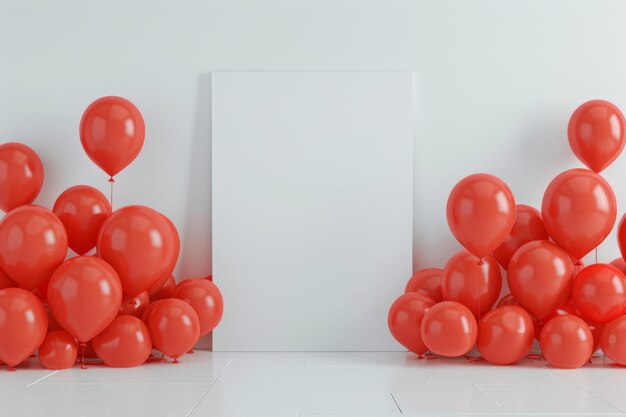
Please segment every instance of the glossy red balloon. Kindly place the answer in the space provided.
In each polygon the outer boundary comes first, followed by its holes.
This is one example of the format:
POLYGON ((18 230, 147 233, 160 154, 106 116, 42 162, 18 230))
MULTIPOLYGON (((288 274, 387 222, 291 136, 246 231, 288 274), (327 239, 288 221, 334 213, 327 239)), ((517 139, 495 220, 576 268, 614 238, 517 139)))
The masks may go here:
POLYGON ((145 310, 141 316, 141 320, 147 325, 149 324, 149 319, 154 309, 162 300, 157 300, 155 301, 150 303, 145 310))
POLYGON ((533 241, 522 246, 513 256, 509 264, 507 277, 510 291, 521 306, 541 321, 553 312, 569 297, 572 285, 574 266, 568 254, 553 243, 546 241, 533 241))
POLYGON ((481 354, 487 361, 499 365, 509 365, 518 361, 527 355, 532 346, 534 338, 533 322, 530 315, 520 307, 512 305, 506 305, 493 310, 482 317, 478 323, 477 347, 481 354))
POLYGON ((3 211, 8 212, 14 208, 32 203, 38 195, 42 187, 44 175, 44 169, 41 161, 37 154, 29 147, 19 143, 10 142, 0 145, 0 207, 3 211))
POLYGON ((598 263, 588 266, 579 272, 574 280, 572 291, 572 297, 576 307, 584 318, 594 323, 605 324, 626 312, 626 276, 618 269, 611 265, 598 263))
POLYGON ((620 316, 609 323, 605 326, 601 336, 601 342, 600 344, 603 352, 612 360, 622 366, 626 366, 626 316, 620 316))
POLYGON ((62 327, 80 342, 85 343, 101 332, 111 323, 118 313, 122 298, 122 288, 116 271, 108 264, 99 258, 88 256, 80 256, 71 259, 62 264, 54 273, 50 281, 48 289, 48 299, 49 307, 54 317, 62 327))
POLYGON ((625 120, 620 110, 613 104, 604 100, 592 100, 584 103, 576 109, 569 120, 568 129, 569 144, 575 155, 590 169, 599 173, 612 163, 622 152, 625 142, 625 120))
POLYGON ((97 248, 99 256, 113 266, 118 273, 124 290, 129 296, 134 297, 147 290, 162 277, 171 275, 179 255, 180 245, 179 236, 169 220, 163 215, 148 207, 142 206, 127 206, 115 211, 103 224, 98 235, 97 248))
POLYGON ((412 292, 418 292, 423 293, 437 302, 443 301, 443 297, 441 291, 441 282, 443 270, 439 268, 428 268, 416 272, 408 282, 405 288, 405 293, 412 292))
POLYGON ((219 323, 222 317, 223 311, 223 299, 221 293, 216 285, 212 282, 202 278, 191 278, 184 280, 178 284, 174 292, 173 297, 183 300, 192 306, 198 316, 200 327, 200 336, 202 337, 212 331, 219 323))
POLYGON ((423 354, 428 350, 422 339, 421 332, 421 324, 424 316, 427 310, 436 304, 433 299, 420 292, 409 292, 402 295, 396 299, 390 308, 388 315, 388 326, 392 335, 399 343, 410 351, 419 355, 423 354))
POLYGON ((512 229, 516 214, 514 197, 507 185, 497 177, 487 174, 475 174, 466 177, 456 184, 448 197, 447 206, 447 222, 454 236, 468 251, 480 258, 490 255, 505 239, 512 229))
POLYGON ((426 312, 422 321, 421 328, 422 338, 424 343, 431 352, 444 356, 455 357, 464 355, 472 349, 477 337, 477 325, 475 317, 469 309, 458 302, 450 301, 445 301, 436 304, 426 312))
POLYGON ((541 333, 540 340, 540 344, 542 352, 549 364, 555 367, 571 369, 580 367, 587 363, 593 351, 593 337, 588 325, 581 318, 571 315, 562 315, 552 319, 546 323, 541 333))
POLYGON ((9 212, 0 223, 0 267, 16 282, 24 289, 33 290, 47 281, 55 270, 63 261, 66 255, 68 247, 68 240, 64 226, 52 212, 42 207, 33 205, 20 207, 9 212))
POLYGON ((80 122, 80 136, 82 145, 89 158, 108 174, 112 177, 129 165, 138 155, 143 146, 145 134, 145 127, 143 118, 140 112, 134 104, 125 98, 113 96, 99 98, 90 104, 84 112, 80 122))
POLYGON ((154 346, 160 351, 172 358, 176 359, 190 350, 198 340, 200 336, 200 325, 198 317, 194 309, 187 303, 178 299, 170 298, 172 299, 160 300, 149 314, 148 325, 154 346))
POLYGON ((148 289, 148 293, 151 301, 154 301, 167 298, 172 298, 175 289, 177 285, 174 277, 171 275, 166 279, 158 282, 152 286, 148 289))
POLYGON ((129 315, 134 316, 140 318, 150 303, 148 294, 145 290, 136 297, 131 297, 124 293, 123 296, 118 315, 129 315))
POLYGON ((599 175, 586 169, 573 169, 564 172, 555 177, 545 191, 542 203, 542 211, 543 221, 548 232, 557 245, 578 259, 580 259, 601 243, 609 234, 615 222, 616 216, 616 201, 613 191, 607 182, 599 175))
POLYGON ((113 367, 134 367, 140 365, 145 362, 150 355, 152 347, 151 337, 147 327, 143 321, 136 317, 125 315, 117 317, 108 327, 93 339, 92 345, 98 357, 107 365, 113 367))
POLYGON ((7 288, 18 287, 18 284, 11 279, 1 268, 0 271, 0 290, 7 288))
POLYGON ((76 340, 67 332, 59 330, 48 333, 39 350, 39 358, 43 366, 48 369, 55 370, 67 369, 72 367, 76 363, 78 352, 78 348, 76 340))
POLYGON ((53 210, 54 214, 61 220, 67 232, 68 236, 69 246, 72 250, 80 255, 84 255, 95 247, 98 233, 102 224, 108 217, 111 213, 111 206, 105 195, 98 190, 90 186, 84 185, 78 185, 69 188, 62 193, 57 199, 54 205, 53 210))
POLYGON ((537 240, 548 240, 549 236, 543 223, 540 212, 532 207, 525 205, 517 205, 515 221, 513 227, 503 243, 494 250, 493 255, 501 266, 506 269, 511 258, 516 251, 526 243, 537 240))
POLYGON ((0 291, 0 360, 11 367, 18 365, 32 355, 44 340, 48 324, 46 312, 42 303, 30 292, 20 288, 7 288, 0 291))
POLYGON ((479 259, 470 253, 463 250, 454 255, 444 267, 441 285, 443 300, 459 302, 469 308, 477 319, 489 312, 499 296, 501 290, 502 282, 500 269, 494 257, 490 256, 485 257, 481 264, 479 259))

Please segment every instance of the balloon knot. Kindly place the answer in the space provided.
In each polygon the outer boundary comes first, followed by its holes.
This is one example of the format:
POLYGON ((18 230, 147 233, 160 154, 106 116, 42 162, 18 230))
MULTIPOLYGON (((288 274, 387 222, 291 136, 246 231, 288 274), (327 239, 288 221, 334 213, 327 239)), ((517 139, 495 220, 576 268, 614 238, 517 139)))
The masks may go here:
POLYGON ((79 346, 84 347, 88 346, 87 345, 87 343, 83 342, 81 342, 79 346))
POLYGON ((577 260, 575 264, 577 266, 581 266, 582 264, 581 260, 577 260))
POLYGON ((193 349, 191 349, 186 353, 190 354, 194 354, 194 353, 193 349))
POLYGON ((8 371, 11 372, 16 372, 16 368, 11 366, 9 368, 8 366, 8 371))
POLYGON ((174 358, 173 364, 174 363, 175 364, 179 364, 178 358, 174 358))
POLYGON ((483 259, 481 258, 478 263, 477 265, 483 265, 484 263, 483 259))
POLYGON ((112 177, 111 176, 108 180, 108 182, 112 183, 115 182, 114 178, 112 177))

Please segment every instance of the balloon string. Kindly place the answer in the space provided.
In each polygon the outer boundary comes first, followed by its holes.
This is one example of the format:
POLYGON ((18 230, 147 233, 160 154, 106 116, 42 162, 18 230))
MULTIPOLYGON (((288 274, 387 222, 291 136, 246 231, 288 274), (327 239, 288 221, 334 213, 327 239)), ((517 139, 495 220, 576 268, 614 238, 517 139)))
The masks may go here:
POLYGON ((598 261, 598 249, 596 246, 595 251, 595 262, 597 265, 598 261))
POLYGON ((81 348, 81 369, 87 369, 87 367, 85 365, 85 351, 86 343, 82 343, 80 344, 81 348))
POLYGON ((110 184, 110 202, 111 208, 113 211, 113 188, 115 180, 114 181, 113 177, 110 177, 108 181, 110 184))

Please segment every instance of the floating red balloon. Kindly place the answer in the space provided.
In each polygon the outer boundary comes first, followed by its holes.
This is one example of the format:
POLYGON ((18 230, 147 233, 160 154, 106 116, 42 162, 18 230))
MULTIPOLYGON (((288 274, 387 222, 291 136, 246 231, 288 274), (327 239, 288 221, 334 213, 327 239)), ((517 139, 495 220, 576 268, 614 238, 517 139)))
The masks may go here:
POLYGON ((546 323, 541 333, 540 340, 541 349, 544 356, 550 365, 559 368, 566 368, 570 369, 580 367, 587 363, 593 351, 593 337, 588 325, 581 318, 571 315, 562 315, 552 319, 546 323))
POLYGON ((443 270, 439 268, 428 268, 419 271, 414 274, 408 282, 405 289, 405 293, 412 292, 421 292, 437 302, 444 301, 441 292, 441 281, 443 270))
POLYGON ((569 120, 568 129, 569 144, 576 156, 589 168, 598 173, 602 171, 616 159, 622 151, 625 143, 625 120, 620 110, 612 103, 602 100, 592 100, 584 103, 576 109, 569 120))
POLYGON ((448 197, 447 206, 447 222, 456 239, 470 252, 480 258, 490 255, 505 239, 512 229, 516 217, 514 197, 507 185, 497 177, 487 174, 475 174, 466 177, 456 184, 448 197))
POLYGON ((445 301, 435 305, 426 311, 421 326, 421 330, 423 342, 431 352, 444 356, 455 357, 464 355, 472 349, 477 337, 477 325, 475 317, 469 309, 458 302, 450 301, 445 301))
POLYGON ((573 169, 564 172, 555 177, 547 188, 543 196, 542 209, 543 221, 548 232, 557 245, 580 260, 585 255, 598 246, 609 234, 615 222, 616 216, 616 201, 613 191, 607 182, 599 175, 586 169, 573 169))
POLYGON ((193 308, 187 303, 178 299, 171 298, 159 301, 149 315, 148 320, 148 325, 154 346, 160 351, 172 358, 176 359, 190 350, 198 340, 200 336, 200 325, 198 317, 193 308))
POLYGON ((147 290, 161 278, 171 274, 179 255, 180 243, 178 234, 169 220, 163 215, 148 207, 142 206, 127 206, 115 211, 103 224, 100 230, 97 242, 97 248, 99 256, 110 264, 118 273, 124 290, 129 296, 134 297, 147 290))
POLYGON ((620 316, 606 325, 601 336, 601 342, 600 344, 603 352, 612 360, 622 366, 626 366, 626 316, 620 316))
POLYGON ((544 319, 557 309, 570 295, 574 270, 574 266, 567 252, 550 242, 546 241, 533 241, 524 245, 514 254, 509 263, 507 277, 510 290, 519 304, 539 320, 544 319))
POLYGON ((182 300, 188 303, 194 309, 198 316, 200 327, 200 337, 204 336, 213 330, 221 320, 223 312, 223 298, 217 286, 211 281, 201 278, 191 278, 182 281, 176 288, 174 292, 174 297, 182 300))
POLYGON ((511 258, 516 251, 526 243, 537 240, 548 240, 549 236, 543 223, 540 212, 532 207, 525 205, 517 205, 515 221, 513 227, 503 243, 494 250, 493 255, 501 266, 506 269, 511 258))
POLYGON ((75 363, 77 359, 78 351, 76 340, 67 332, 59 330, 48 333, 39 350, 39 358, 43 366, 48 369, 55 370, 67 369, 72 367, 75 363))
POLYGON ((41 344, 45 338, 48 324, 46 312, 42 303, 30 292, 20 288, 7 288, 0 291, 0 360, 10 367, 16 366, 32 355, 41 344))
POLYGON ((143 321, 136 317, 125 315, 118 317, 104 330, 93 339, 92 345, 98 357, 107 365, 113 367, 134 367, 140 365, 145 362, 151 353, 152 345, 151 337, 147 327, 143 321))
POLYGON ((108 174, 112 177, 129 165, 138 155, 143 146, 145 134, 145 127, 143 118, 140 112, 134 104, 125 98, 113 96, 99 98, 90 104, 84 112, 80 122, 80 136, 82 145, 89 158, 108 174))
POLYGON ((608 322, 626 313, 626 276, 618 269, 611 265, 598 263, 586 267, 579 272, 574 280, 572 291, 572 297, 576 307, 584 318, 594 323, 603 324, 608 322))
POLYGON ((0 223, 0 267, 16 282, 24 289, 33 290, 46 282, 55 270, 63 261, 67 253, 68 243, 67 235, 63 224, 51 211, 39 206, 32 205, 20 207, 9 212, 0 223))
POLYGON ((463 250, 454 255, 444 267, 441 285, 441 289, 444 300, 458 302, 469 308, 477 319, 490 310, 500 294, 502 282, 500 269, 494 257, 490 256, 485 257, 482 261, 467 251, 463 250))
POLYGON ((399 343, 410 351, 419 355, 423 354, 428 350, 422 339, 421 332, 421 324, 427 310, 436 304, 434 300, 423 293, 417 292, 409 292, 402 295, 395 300, 390 309, 388 315, 388 326, 392 335, 399 343))
POLYGON ((54 205, 53 210, 54 214, 61 220, 67 232, 69 245, 72 250, 80 255, 84 255, 95 247, 98 233, 102 224, 111 213, 111 206, 105 195, 98 190, 90 186, 84 185, 78 185, 69 188, 62 193, 57 199, 54 205))
POLYGON ((0 207, 3 211, 8 212, 17 207, 32 203, 38 195, 42 187, 44 175, 44 169, 41 161, 37 154, 28 146, 18 143, 11 142, 0 145, 0 207))
POLYGON ((523 308, 513 305, 505 305, 488 313, 479 320, 478 327, 477 347, 481 354, 487 361, 499 365, 511 365, 526 356, 532 347, 534 336, 533 323, 530 315, 523 308))
POLYGON ((108 264, 99 258, 87 256, 80 256, 71 259, 62 264, 53 274, 48 287, 48 301, 51 312, 60 325, 80 342, 85 343, 101 332, 111 323, 118 313, 122 297, 122 288, 116 271, 108 264))
POLYGON ((129 315, 134 316, 140 318, 148 306, 150 302, 148 294, 145 290, 136 297, 131 297, 124 293, 123 296, 118 315, 129 315))

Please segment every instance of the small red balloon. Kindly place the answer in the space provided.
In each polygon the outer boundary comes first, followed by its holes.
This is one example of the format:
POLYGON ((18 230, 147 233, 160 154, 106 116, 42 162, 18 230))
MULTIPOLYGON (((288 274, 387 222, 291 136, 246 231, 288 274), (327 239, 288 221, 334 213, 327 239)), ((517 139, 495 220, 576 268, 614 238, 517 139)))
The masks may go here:
POLYGON ((392 335, 399 343, 410 351, 419 355, 423 354, 428 350, 422 339, 421 332, 421 324, 426 311, 437 303, 434 300, 422 293, 416 292, 409 292, 402 295, 395 300, 390 309, 388 315, 388 326, 392 335))
POLYGON ((147 359, 151 353, 152 345, 151 337, 147 327, 143 321, 136 317, 127 315, 116 317, 114 321, 103 331, 93 339, 92 345, 98 357, 107 365, 113 367, 134 367, 143 364, 147 359))
POLYGON ((439 268, 428 268, 416 272, 408 282, 405 289, 405 293, 412 292, 420 292, 437 302, 444 301, 441 292, 441 281, 443 270, 439 268))
POLYGON ((136 297, 131 297, 124 293, 123 296, 118 315, 129 315, 134 316, 140 318, 144 312, 147 308, 150 302, 148 294, 145 290, 136 297))
POLYGON ((223 310, 223 298, 217 286, 212 282, 202 278, 192 278, 181 281, 176 288, 173 296, 186 302, 194 309, 198 316, 199 320, 201 337, 212 331, 218 324, 222 318, 223 310))
POLYGON ((43 366, 48 369, 55 370, 67 369, 72 367, 75 363, 77 359, 78 351, 76 340, 68 333, 61 330, 49 332, 39 349, 39 358, 43 366))
POLYGON ((626 313, 626 276, 618 269, 611 265, 598 263, 588 266, 579 272, 575 278, 572 290, 572 298, 575 305, 578 310, 584 318, 594 323, 605 324, 623 314, 626 313))
POLYGON ((160 351, 172 358, 176 359, 190 350, 198 340, 200 336, 200 325, 198 317, 194 309, 187 303, 178 299, 171 298, 171 299, 160 300, 155 306, 148 316, 148 325, 154 346, 160 351))
POLYGON ((422 338, 424 343, 431 352, 444 356, 455 357, 464 355, 472 349, 477 337, 477 325, 475 317, 469 309, 460 303, 452 301, 444 301, 433 306, 426 312, 422 321, 421 328, 422 338))
POLYGON ((11 142, 0 145, 0 207, 3 211, 8 212, 20 206, 32 203, 38 195, 42 187, 44 175, 44 169, 41 161, 37 154, 28 146, 18 143, 11 142))
POLYGON ((488 313, 479 320, 478 327, 477 347, 481 354, 487 361, 499 365, 509 365, 518 361, 527 355, 532 346, 534 338, 533 322, 530 315, 520 307, 512 305, 507 305, 498 308, 488 313))
POLYGON ((511 258, 516 251, 526 243, 537 240, 548 240, 549 236, 543 223, 540 212, 532 207, 525 205, 517 205, 515 221, 513 227, 503 243, 494 250, 493 255, 501 266, 506 269, 511 258))
POLYGON ((571 315, 562 315, 552 319, 546 323, 541 333, 540 340, 541 349, 544 356, 550 365, 559 368, 571 369, 580 367, 587 363, 593 351, 593 337, 588 325, 581 318, 571 315))

